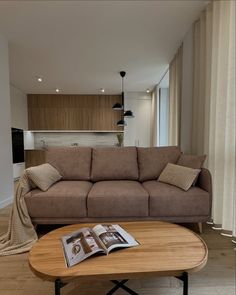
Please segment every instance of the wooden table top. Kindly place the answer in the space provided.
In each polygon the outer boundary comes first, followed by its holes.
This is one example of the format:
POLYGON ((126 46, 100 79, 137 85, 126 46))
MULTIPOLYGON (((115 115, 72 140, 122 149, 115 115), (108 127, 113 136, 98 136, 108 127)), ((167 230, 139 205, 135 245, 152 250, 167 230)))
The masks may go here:
POLYGON ((88 279, 128 279, 149 276, 176 276, 181 275, 184 271, 189 272, 197 271, 204 267, 207 261, 208 253, 207 247, 203 240, 195 233, 181 226, 165 222, 153 221, 146 221, 142 222, 117 222, 121 226, 140 242, 140 245, 136 247, 123 249, 113 252, 108 255, 93 256, 82 262, 72 267, 68 268, 65 263, 62 245, 60 239, 62 236, 77 230, 83 227, 92 227, 96 224, 81 224, 66 226, 50 232, 38 240, 29 253, 29 263, 31 268, 36 275, 46 280, 53 281, 58 278, 66 281, 73 278, 88 279))

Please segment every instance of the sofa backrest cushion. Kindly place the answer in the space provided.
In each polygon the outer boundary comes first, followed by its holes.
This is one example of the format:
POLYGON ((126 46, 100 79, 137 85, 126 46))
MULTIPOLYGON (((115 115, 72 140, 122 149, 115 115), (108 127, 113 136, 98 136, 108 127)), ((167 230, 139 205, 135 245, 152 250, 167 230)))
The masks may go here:
POLYGON ((177 165, 183 166, 195 169, 199 169, 202 168, 204 163, 206 159, 206 155, 198 156, 200 155, 191 155, 181 154, 181 155, 177 163, 177 165))
POLYGON ((137 180, 139 175, 138 170, 137 155, 137 151, 135 147, 120 147, 122 148, 116 147, 112 148, 94 148, 92 155, 92 163, 91 180, 97 182, 95 181, 110 180, 137 180))
POLYGON ((46 153, 46 162, 50 164, 56 168, 62 176, 62 180, 90 180, 91 160, 92 149, 89 147, 67 147, 61 148, 49 149, 46 153))
POLYGON ((138 148, 138 155, 139 175, 139 179, 141 182, 149 180, 156 180, 160 175, 162 171, 168 163, 171 163, 176 164, 181 154, 179 147, 175 146, 167 146, 169 147, 164 147, 138 148))

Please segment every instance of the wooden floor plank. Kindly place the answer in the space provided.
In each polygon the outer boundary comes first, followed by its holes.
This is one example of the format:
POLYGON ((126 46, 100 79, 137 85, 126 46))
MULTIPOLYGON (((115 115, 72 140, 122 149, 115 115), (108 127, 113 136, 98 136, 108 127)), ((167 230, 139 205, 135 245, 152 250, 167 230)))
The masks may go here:
MULTIPOLYGON (((236 257, 235 255, 234 246, 229 238, 220 236, 218 232, 212 230, 209 226, 205 224, 203 230, 202 238, 206 241, 209 249, 209 259, 205 268, 197 273, 190 275, 189 281, 190 295, 236 295, 235 278, 236 257)), ((28 253, 11 256, 0 257, 0 295, 47 295, 54 294, 54 287, 53 283, 43 281, 36 277, 31 271, 28 264, 28 253)), ((133 288, 141 295, 182 295, 182 283, 174 278, 151 278, 153 279, 133 280, 128 282, 127 286, 133 288)), ((105 295, 108 290, 112 288, 112 283, 104 281, 80 282, 76 281, 63 288, 62 295, 105 295)), ((10 206, 0 210, 0 234, 7 230, 10 206)), ((116 293, 116 295, 124 295, 128 294, 121 290, 116 293)))

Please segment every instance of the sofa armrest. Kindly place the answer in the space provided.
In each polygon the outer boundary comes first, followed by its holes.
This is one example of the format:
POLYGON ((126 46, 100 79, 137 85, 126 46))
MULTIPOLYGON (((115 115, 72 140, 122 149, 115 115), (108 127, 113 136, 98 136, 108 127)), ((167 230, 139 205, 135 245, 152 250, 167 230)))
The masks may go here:
POLYGON ((206 191, 209 193, 209 218, 211 218, 212 210, 212 178, 211 174, 209 170, 205 168, 202 168, 198 178, 198 180, 196 184, 197 186, 206 191))
POLYGON ((197 183, 196 185, 200 187, 202 189, 206 191, 211 195, 212 195, 212 179, 211 174, 209 170, 205 168, 202 168, 198 178, 197 183))

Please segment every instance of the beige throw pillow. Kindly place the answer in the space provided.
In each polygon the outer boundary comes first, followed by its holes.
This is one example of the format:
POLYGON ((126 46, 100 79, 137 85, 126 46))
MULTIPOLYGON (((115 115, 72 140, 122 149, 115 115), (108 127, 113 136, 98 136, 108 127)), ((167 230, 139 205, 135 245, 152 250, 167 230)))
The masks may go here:
MULTIPOLYGON (((179 159, 177 163, 177 165, 183 166, 195 169, 201 169, 203 165, 206 158, 206 155, 199 156, 197 155, 188 155, 182 154, 179 159)), ((195 185, 198 179, 198 177, 197 176, 195 180, 192 185, 192 186, 196 186, 195 185)))
POLYGON ((31 167, 26 169, 26 172, 28 176, 33 182, 33 183, 43 191, 44 191, 48 190, 50 186, 51 186, 56 182, 62 178, 62 177, 59 173, 54 167, 47 163, 37 166, 31 167))
POLYGON ((177 165, 169 163, 168 163, 158 179, 158 181, 174 185, 186 191, 190 188, 196 178, 201 170, 199 169, 194 169, 177 165))

